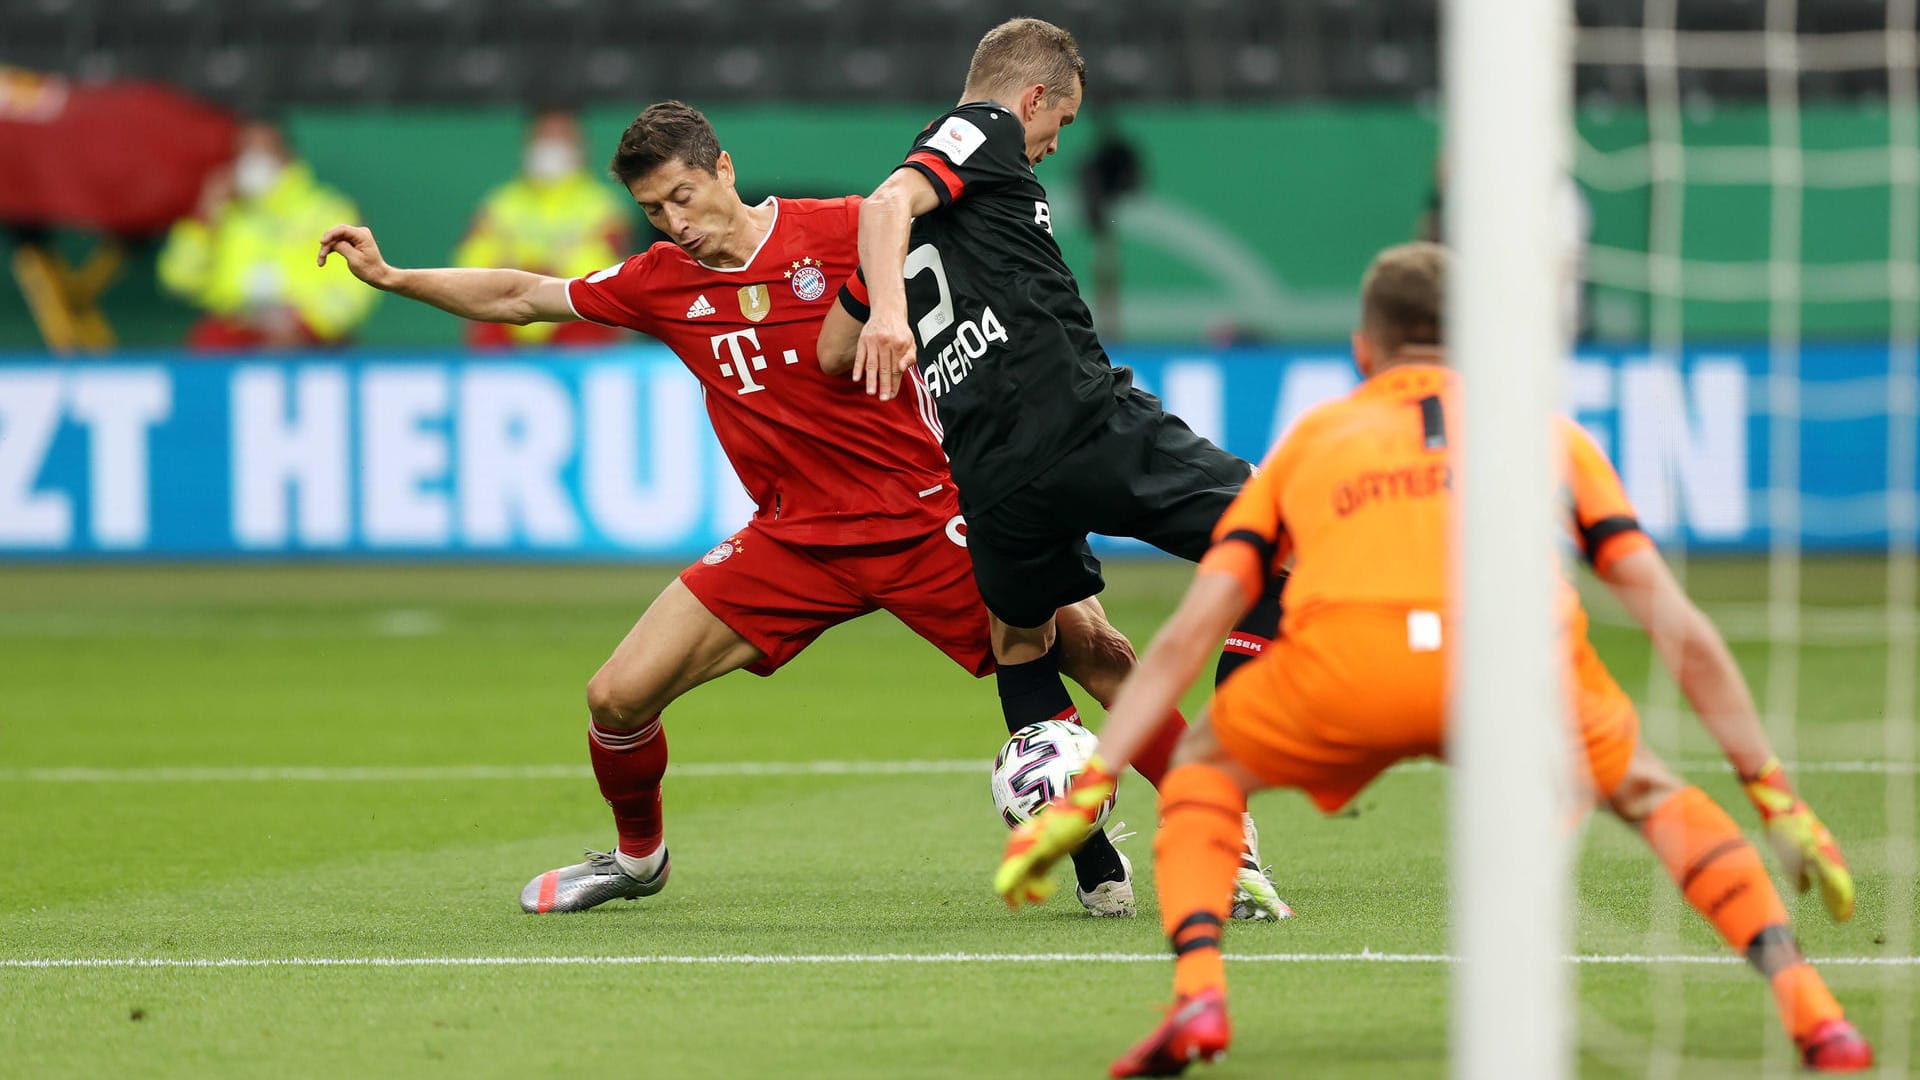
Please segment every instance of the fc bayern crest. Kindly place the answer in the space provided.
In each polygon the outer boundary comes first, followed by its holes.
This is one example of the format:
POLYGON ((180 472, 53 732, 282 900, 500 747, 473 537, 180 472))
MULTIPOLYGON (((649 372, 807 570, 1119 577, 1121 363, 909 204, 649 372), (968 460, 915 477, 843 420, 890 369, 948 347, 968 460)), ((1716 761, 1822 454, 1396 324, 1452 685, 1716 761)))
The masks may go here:
POLYGON ((702 557, 701 562, 706 565, 717 565, 725 561, 734 555, 738 548, 733 540, 722 541, 702 557))
POLYGON ((819 262, 808 257, 792 263, 792 268, 785 274, 797 298, 804 302, 811 302, 819 299, 826 294, 828 282, 819 262))

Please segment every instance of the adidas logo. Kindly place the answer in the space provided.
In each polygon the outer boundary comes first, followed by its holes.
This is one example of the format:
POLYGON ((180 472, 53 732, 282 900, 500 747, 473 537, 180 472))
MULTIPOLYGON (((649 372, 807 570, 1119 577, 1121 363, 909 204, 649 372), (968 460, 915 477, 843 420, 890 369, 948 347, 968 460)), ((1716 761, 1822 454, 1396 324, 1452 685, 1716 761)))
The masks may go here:
POLYGON ((701 293, 685 314, 685 318, 691 319, 715 314, 716 309, 710 304, 705 296, 701 293))

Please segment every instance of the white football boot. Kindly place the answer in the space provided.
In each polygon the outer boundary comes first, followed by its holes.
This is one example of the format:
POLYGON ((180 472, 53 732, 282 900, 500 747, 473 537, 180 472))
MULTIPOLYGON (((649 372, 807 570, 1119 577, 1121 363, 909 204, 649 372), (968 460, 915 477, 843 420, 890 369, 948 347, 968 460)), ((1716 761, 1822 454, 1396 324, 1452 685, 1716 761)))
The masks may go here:
POLYGON ((1292 918, 1295 912, 1280 898, 1259 859, 1257 826, 1250 814, 1243 814, 1244 849, 1235 879, 1236 888, 1231 909, 1231 919, 1246 921, 1268 921, 1292 918))
POLYGON ((1076 895, 1090 916, 1108 918, 1133 918, 1136 912, 1130 860, 1121 852, 1120 858, 1125 874, 1120 880, 1103 882, 1091 890, 1080 890, 1076 884, 1076 895))

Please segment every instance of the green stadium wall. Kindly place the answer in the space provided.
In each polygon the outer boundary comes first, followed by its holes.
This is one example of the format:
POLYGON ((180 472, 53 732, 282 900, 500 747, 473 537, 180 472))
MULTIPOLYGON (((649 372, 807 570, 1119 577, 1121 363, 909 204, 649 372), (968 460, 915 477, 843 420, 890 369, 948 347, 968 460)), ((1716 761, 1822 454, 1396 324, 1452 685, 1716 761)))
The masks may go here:
MULTIPOLYGON (((1343 104, 1240 109, 1157 106, 1088 110, 1039 174, 1050 188, 1057 231, 1069 261, 1088 283, 1093 259, 1077 183, 1078 163, 1106 131, 1118 130, 1137 147, 1145 168, 1145 188, 1119 212, 1123 300, 1110 336, 1149 343, 1213 339, 1338 341, 1353 318, 1357 278, 1373 251, 1411 236, 1430 199, 1439 125, 1431 111, 1404 105, 1343 104)), ((516 170, 524 117, 514 110, 307 110, 286 117, 295 142, 322 179, 354 197, 390 259, 407 266, 445 263, 482 194, 516 170)), ((942 105, 849 108, 756 107, 715 108, 710 115, 739 168, 744 194, 827 195, 870 190, 902 156, 911 137, 942 105)), ((1890 189, 1870 182, 1854 188, 1806 192, 1803 258, 1810 263, 1885 261, 1890 189)), ((1765 260, 1772 192, 1757 186, 1689 191, 1683 228, 1689 260, 1765 260)), ((129 347, 177 343, 193 313, 157 291, 150 248, 141 252, 107 299, 109 315, 129 347)), ((459 337, 456 321, 422 306, 390 300, 378 307, 360 340, 385 346, 446 345, 459 337)), ((1886 146, 1887 114, 1872 107, 1808 107, 1801 117, 1804 144, 1825 148, 1886 146)), ((1632 250, 1645 248, 1648 198, 1644 186, 1590 191, 1596 244, 1632 250)), ((1888 305, 1883 297, 1802 305, 1803 330, 1811 338, 1875 338, 1887 333, 1888 305)), ((1688 333, 1711 338, 1764 337, 1770 313, 1765 302, 1689 299, 1684 311, 1688 333)), ((1685 122, 1688 145, 1767 145, 1770 120, 1763 108, 1697 111, 1685 122)), ((1600 289, 1590 294, 1593 329, 1602 340, 1636 340, 1647 334, 1647 299, 1634 293, 1600 289)), ((1594 113, 1580 121, 1584 142, 1601 151, 1633 145, 1646 137, 1645 116, 1631 112, 1594 113)), ((17 292, 0 294, 0 348, 31 348, 38 342, 17 292)), ((600 107, 585 118, 596 160, 614 144, 631 110, 600 107)), ((76 254, 91 241, 71 235, 61 242, 76 254)))

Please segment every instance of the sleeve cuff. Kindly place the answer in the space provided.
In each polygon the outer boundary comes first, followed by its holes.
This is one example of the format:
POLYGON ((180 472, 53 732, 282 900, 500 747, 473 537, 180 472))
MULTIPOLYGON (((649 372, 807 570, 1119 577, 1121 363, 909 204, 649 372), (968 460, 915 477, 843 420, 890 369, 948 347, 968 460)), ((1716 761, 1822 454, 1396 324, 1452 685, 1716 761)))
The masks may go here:
POLYGON ((868 291, 862 274, 857 270, 841 287, 838 296, 839 301, 845 309, 859 321, 866 322, 870 316, 870 304, 868 291))
POLYGON ((1240 529, 1230 532, 1216 541, 1203 557, 1199 565, 1200 570, 1227 573, 1234 577, 1244 589, 1249 605, 1258 599, 1267 591, 1275 543, 1251 530, 1240 529))
POLYGON ((947 162, 934 153, 927 151, 920 151, 911 155, 903 162, 902 167, 911 168, 925 176, 931 184, 942 207, 949 205, 963 193, 964 183, 947 162))
POLYGON ((1604 574, 1613 563, 1629 555, 1642 551, 1653 550, 1655 546, 1651 538, 1635 524, 1633 528, 1612 533, 1588 549, 1588 558, 1596 573, 1604 574))

